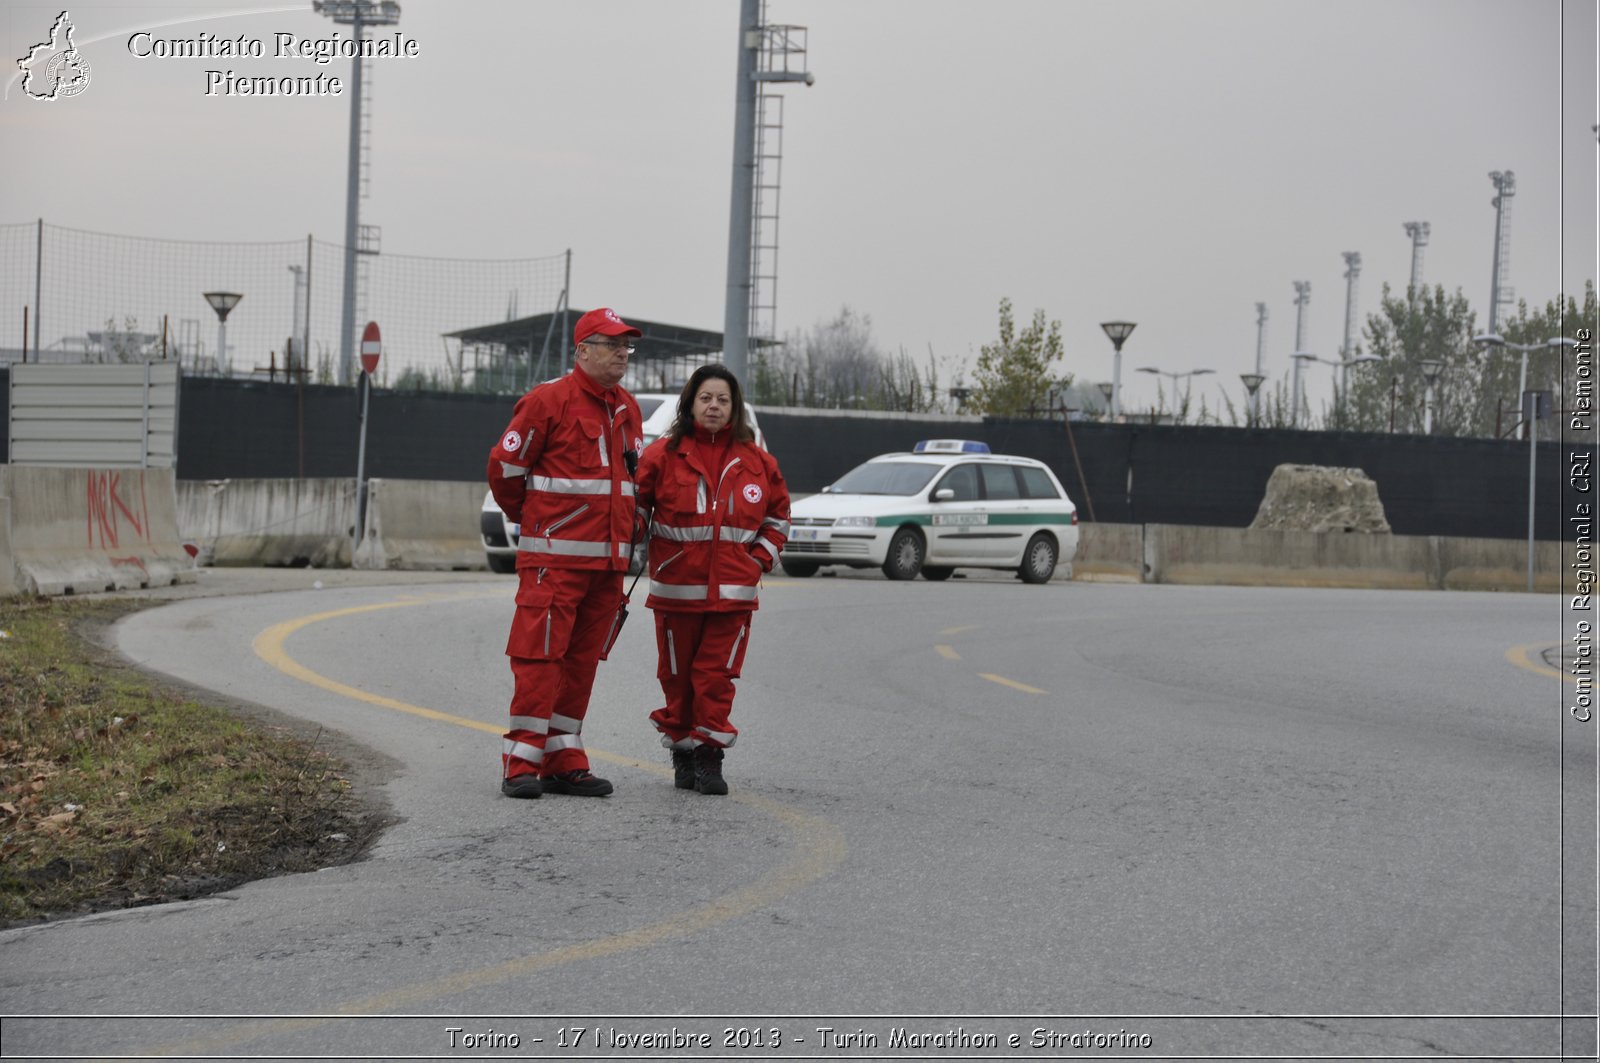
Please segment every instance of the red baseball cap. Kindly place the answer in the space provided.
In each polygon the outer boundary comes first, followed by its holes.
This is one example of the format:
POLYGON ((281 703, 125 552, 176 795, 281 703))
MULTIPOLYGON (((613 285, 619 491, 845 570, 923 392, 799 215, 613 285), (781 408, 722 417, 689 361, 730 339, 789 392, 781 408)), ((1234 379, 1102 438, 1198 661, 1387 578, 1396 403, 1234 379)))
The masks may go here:
POLYGON ((637 337, 642 336, 641 330, 629 325, 611 308, 600 308, 585 313, 579 320, 575 328, 574 337, 575 344, 580 344, 590 336, 596 334, 607 336, 631 335, 637 337))

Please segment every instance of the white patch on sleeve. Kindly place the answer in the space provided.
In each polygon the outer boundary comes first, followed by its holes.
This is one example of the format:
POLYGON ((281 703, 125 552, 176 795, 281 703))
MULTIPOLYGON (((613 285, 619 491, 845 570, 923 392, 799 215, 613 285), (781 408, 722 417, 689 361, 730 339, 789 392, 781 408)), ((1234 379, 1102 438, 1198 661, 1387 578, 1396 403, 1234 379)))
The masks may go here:
POLYGON ((520 452, 522 445, 522 438, 519 432, 514 429, 507 431, 501 442, 502 449, 507 453, 516 454, 520 452))
POLYGON ((743 490, 743 495, 746 501, 752 504, 758 504, 762 498, 762 491, 759 485, 752 483, 745 486, 743 490))

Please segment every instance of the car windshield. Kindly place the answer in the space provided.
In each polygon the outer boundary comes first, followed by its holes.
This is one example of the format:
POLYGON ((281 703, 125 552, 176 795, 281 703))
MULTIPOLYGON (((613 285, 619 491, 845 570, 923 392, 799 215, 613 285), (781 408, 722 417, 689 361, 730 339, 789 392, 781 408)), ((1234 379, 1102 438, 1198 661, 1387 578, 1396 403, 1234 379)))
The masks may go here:
POLYGON ((647 398, 637 398, 640 409, 641 420, 648 419, 662 404, 664 400, 660 398, 647 398))
POLYGON ((850 471, 832 485, 831 493, 898 495, 912 495, 924 489, 941 466, 924 463, 900 462, 869 462, 850 471))

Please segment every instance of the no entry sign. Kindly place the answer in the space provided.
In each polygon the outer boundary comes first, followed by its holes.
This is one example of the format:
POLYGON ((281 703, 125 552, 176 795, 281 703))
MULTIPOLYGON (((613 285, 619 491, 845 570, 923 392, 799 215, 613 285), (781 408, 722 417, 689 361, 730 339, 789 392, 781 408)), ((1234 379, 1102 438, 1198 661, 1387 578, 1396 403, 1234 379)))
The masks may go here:
POLYGON ((361 342, 360 357, 364 372, 370 375, 375 374, 381 353, 381 339, 379 327, 375 322, 368 322, 364 330, 361 342))

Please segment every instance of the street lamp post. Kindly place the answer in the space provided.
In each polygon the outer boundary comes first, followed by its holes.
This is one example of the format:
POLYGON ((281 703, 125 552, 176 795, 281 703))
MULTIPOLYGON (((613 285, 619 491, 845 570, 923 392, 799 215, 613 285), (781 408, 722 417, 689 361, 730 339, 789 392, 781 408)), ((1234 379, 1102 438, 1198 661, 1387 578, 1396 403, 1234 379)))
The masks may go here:
MULTIPOLYGON (((1200 368, 1192 370, 1179 372, 1162 370, 1153 366, 1137 367, 1137 372, 1146 373, 1168 377, 1173 381, 1175 402, 1179 379, 1187 380, 1195 376, 1213 374, 1214 370, 1207 368, 1200 368)), ((1183 407, 1187 407, 1189 396, 1189 385, 1185 384, 1183 407)))
POLYGON ((1335 370, 1333 378, 1334 390, 1334 410, 1337 423, 1341 429, 1344 425, 1344 407, 1347 394, 1348 370, 1351 365, 1384 361, 1379 355, 1364 354, 1342 359, 1323 359, 1308 352, 1297 353, 1294 357, 1308 361, 1314 361, 1331 367, 1335 370))
POLYGON ((1291 406, 1291 427, 1298 429, 1300 425, 1303 403, 1301 376, 1303 362, 1319 360, 1312 352, 1298 351, 1291 355, 1293 362, 1291 406))
POLYGON ((1243 373, 1240 377, 1248 391, 1247 422, 1250 427, 1258 427, 1259 419, 1259 405, 1258 392, 1265 379, 1265 375, 1258 373, 1243 373))
POLYGON ((204 292, 204 296, 219 318, 218 348, 215 360, 219 374, 223 371, 226 355, 225 323, 228 315, 242 298, 242 293, 219 292, 204 292))
POLYGON ((1540 350, 1558 350, 1576 345, 1576 341, 1565 337, 1550 338, 1541 344, 1512 344, 1496 333, 1474 335, 1473 342, 1481 346, 1517 350, 1521 357, 1519 376, 1519 396, 1521 416, 1519 430, 1526 423, 1530 443, 1529 458, 1526 576, 1526 588, 1531 593, 1534 589, 1535 515, 1536 483, 1536 458, 1538 399, 1526 390, 1528 353, 1540 350))
POLYGON ((1123 344, 1135 328, 1137 323, 1122 321, 1103 322, 1101 326, 1114 345, 1114 366, 1111 397, 1111 414, 1113 422, 1121 418, 1120 390, 1121 355, 1123 344))
POLYGON ((1423 359, 1419 364, 1425 383, 1424 408, 1424 435, 1431 435, 1435 400, 1435 385, 1444 368, 1444 362, 1434 359, 1423 359))
MULTIPOLYGON (((1529 352, 1575 346, 1577 341, 1564 337, 1551 338, 1540 344, 1512 344, 1497 333, 1486 333, 1473 336, 1473 343, 1484 347, 1514 350, 1520 352, 1520 360, 1518 394, 1519 398, 1527 391, 1528 356, 1529 352)), ((1522 429, 1523 425, 1520 421, 1518 428, 1522 429)))
POLYGON ((1113 384, 1108 381, 1101 382, 1096 385, 1103 397, 1108 412, 1109 414, 1111 400, 1113 392, 1113 384))

